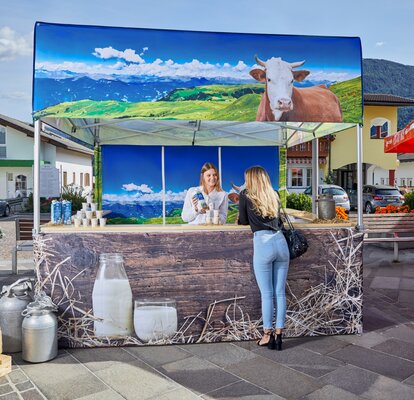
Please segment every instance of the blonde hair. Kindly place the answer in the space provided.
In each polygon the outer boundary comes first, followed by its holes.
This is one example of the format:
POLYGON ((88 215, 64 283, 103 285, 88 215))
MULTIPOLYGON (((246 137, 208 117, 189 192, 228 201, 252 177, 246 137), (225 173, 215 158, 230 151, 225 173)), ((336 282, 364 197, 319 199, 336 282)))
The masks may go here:
POLYGON ((214 164, 207 162, 202 166, 200 174, 200 186, 202 186, 205 193, 207 193, 207 189, 204 180, 204 173, 209 170, 213 169, 217 175, 217 181, 215 186, 214 189, 218 192, 222 191, 220 180, 219 172, 218 171, 214 164))
POLYGON ((279 211, 279 197, 272 187, 269 176, 265 169, 259 166, 254 166, 249 168, 245 171, 246 191, 246 195, 251 201, 253 205, 255 213, 265 218, 274 218, 278 217, 279 211))

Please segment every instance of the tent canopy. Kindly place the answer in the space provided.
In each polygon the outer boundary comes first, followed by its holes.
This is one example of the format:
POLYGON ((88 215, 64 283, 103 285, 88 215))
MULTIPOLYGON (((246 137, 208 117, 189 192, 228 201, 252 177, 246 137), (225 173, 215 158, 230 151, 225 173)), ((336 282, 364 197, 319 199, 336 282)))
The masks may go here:
POLYGON ((405 128, 399 131, 393 135, 386 137, 384 141, 384 153, 414 153, 414 121, 411 121, 405 128))
POLYGON ((338 123, 295 123, 255 122, 245 123, 214 121, 145 121, 133 119, 129 120, 107 120, 56 118, 44 118, 42 122, 42 130, 54 134, 68 138, 91 149, 97 144, 166 145, 189 146, 193 145, 204 146, 282 146, 290 147, 317 138, 336 133, 354 126, 354 124, 338 123))

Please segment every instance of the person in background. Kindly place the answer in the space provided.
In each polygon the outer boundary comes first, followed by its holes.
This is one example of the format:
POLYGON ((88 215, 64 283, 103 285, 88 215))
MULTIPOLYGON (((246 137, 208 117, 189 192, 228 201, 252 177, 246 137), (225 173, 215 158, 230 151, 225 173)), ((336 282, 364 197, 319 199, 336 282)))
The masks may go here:
POLYGON ((185 199, 181 217, 186 222, 190 224, 202 224, 206 223, 206 211, 210 208, 214 210, 219 210, 219 224, 225 224, 226 222, 228 210, 228 202, 227 193, 221 188, 218 170, 217 169, 214 164, 207 162, 202 166, 200 174, 200 186, 196 187, 192 187, 188 189, 185 199), (201 192, 202 198, 200 202, 196 196, 201 192), (204 202, 204 207, 199 206, 204 202))
POLYGON ((279 207, 280 201, 278 195, 272 187, 269 176, 263 167, 257 166, 252 166, 245 171, 246 189, 240 193, 239 202, 239 218, 238 223, 242 225, 249 225, 254 234, 253 245, 253 266, 256 279, 261 295, 261 303, 263 323, 263 337, 256 343, 260 346, 267 346, 272 349, 282 350, 282 330, 285 324, 286 312, 286 299, 285 288, 290 259, 288 246, 280 227, 279 207), (277 314, 274 325, 275 309, 277 314))
POLYGON ((410 192, 407 185, 403 185, 403 187, 400 192, 402 192, 400 193, 404 196, 410 192))

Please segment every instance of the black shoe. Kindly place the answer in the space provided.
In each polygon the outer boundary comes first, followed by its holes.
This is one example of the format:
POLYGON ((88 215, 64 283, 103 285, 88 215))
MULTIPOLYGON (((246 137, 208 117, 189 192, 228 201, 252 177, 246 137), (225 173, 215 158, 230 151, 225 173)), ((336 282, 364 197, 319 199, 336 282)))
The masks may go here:
POLYGON ((274 336, 272 330, 269 329, 269 330, 264 331, 262 338, 257 341, 257 345, 261 347, 269 346, 272 342, 272 340, 274 344, 274 336), (269 338, 269 341, 266 342, 261 344, 261 340, 266 336, 270 337, 269 338))
POLYGON ((272 333, 269 341, 267 345, 268 349, 274 350, 276 348, 275 345, 276 347, 275 337, 274 333, 272 333))
POLYGON ((274 345, 273 349, 277 349, 275 350, 280 351, 282 350, 282 334, 276 334, 274 338, 274 345))

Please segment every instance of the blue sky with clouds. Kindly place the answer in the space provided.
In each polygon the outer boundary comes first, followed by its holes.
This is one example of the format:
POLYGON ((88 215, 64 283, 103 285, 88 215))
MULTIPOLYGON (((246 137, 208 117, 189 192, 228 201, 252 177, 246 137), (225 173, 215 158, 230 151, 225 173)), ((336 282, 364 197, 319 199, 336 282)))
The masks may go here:
POLYGON ((224 32, 336 36, 361 36, 363 58, 382 58, 409 65, 414 65, 414 44, 411 29, 414 12, 414 2, 408 1, 392 2, 388 0, 366 1, 349 0, 345 2, 335 2, 328 0, 298 1, 294 3, 286 0, 264 0, 255 3, 250 0, 210 0, 206 2, 197 2, 189 0, 175 0, 170 2, 163 0, 127 0, 117 3, 106 0, 73 0, 69 2, 58 2, 51 0, 7 0, 2 2, 0 17, 0 113, 26 121, 31 121, 31 104, 33 37, 35 20, 60 23, 133 27, 224 32))

